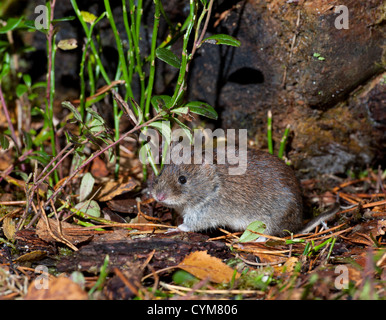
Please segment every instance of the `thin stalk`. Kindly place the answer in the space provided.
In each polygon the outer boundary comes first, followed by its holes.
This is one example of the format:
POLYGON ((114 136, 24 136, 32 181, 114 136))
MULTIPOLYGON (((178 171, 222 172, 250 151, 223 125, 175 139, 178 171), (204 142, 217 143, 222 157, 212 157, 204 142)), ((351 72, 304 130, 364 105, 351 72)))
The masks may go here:
MULTIPOLYGON (((90 44, 91 49, 101 73, 103 77, 107 84, 111 84, 111 81, 108 76, 106 70, 105 70, 97 50, 95 46, 94 41, 91 41, 90 44)), ((86 35, 89 34, 89 29, 86 22, 85 22, 79 9, 77 5, 77 4, 76 0, 70 0, 70 1, 77 16, 84 30, 86 35)))
POLYGON ((66 186, 69 181, 73 179, 76 175, 88 165, 96 158, 102 154, 109 149, 118 145, 121 141, 134 132, 139 130, 144 127, 148 126, 151 123, 158 120, 162 117, 159 113, 158 115, 142 124, 136 126, 124 134, 120 136, 120 138, 104 148, 95 153, 91 156, 81 165, 75 170, 74 171, 49 198, 46 202, 46 205, 50 203, 51 200, 55 198, 60 191, 66 186))
MULTIPOLYGON (((85 86, 86 88, 84 76, 85 70, 85 65, 87 54, 88 49, 92 40, 91 38, 94 26, 95 26, 98 21, 99 21, 104 17, 105 13, 104 13, 93 23, 92 23, 86 35, 86 42, 84 46, 80 65, 80 74, 79 72, 81 88, 80 97, 80 112, 82 119, 82 121, 85 121, 85 106, 86 102, 85 95, 85 86)), ((90 71, 89 74, 90 76, 90 71)), ((92 74, 91 75, 93 78, 92 74)))
POLYGON ((152 94, 154 82, 155 74, 155 54, 157 42, 157 36, 159 27, 160 13, 160 0, 154 0, 155 2, 155 6, 154 23, 153 27, 152 40, 150 58, 150 68, 148 85, 146 91, 147 94, 145 110, 144 114, 145 120, 149 118, 150 105, 152 94))
POLYGON ((281 140, 280 145, 278 156, 281 160, 283 158, 284 152, 284 151, 288 137, 290 129, 290 125, 288 124, 286 127, 285 131, 281 140))
MULTIPOLYGON (((140 41, 140 28, 142 13, 142 1, 138 1, 137 9, 135 9, 135 5, 133 0, 129 0, 131 21, 130 31, 132 40, 133 40, 133 45, 136 63, 135 69, 139 76, 141 92, 140 97, 140 102, 139 104, 142 112, 144 111, 145 91, 145 75, 142 69, 142 62, 140 52, 139 39, 140 41), (136 15, 135 13, 136 10, 136 15)), ((135 112, 136 116, 139 114, 135 112)), ((133 107, 135 111, 136 111, 137 110, 133 107)))
MULTIPOLYGON (((117 47, 119 58, 119 60, 121 64, 121 68, 125 82, 126 92, 125 99, 126 101, 129 97, 134 98, 133 93, 131 87, 131 82, 130 80, 127 66, 126 59, 123 49, 122 43, 114 20, 113 13, 112 13, 110 5, 109 0, 104 0, 104 2, 107 14, 107 18, 108 18, 114 35, 117 47)), ((116 114, 113 115, 116 116, 116 114)))
POLYGON ((171 101, 171 106, 174 107, 178 101, 181 96, 183 92, 185 81, 185 76, 187 67, 188 59, 188 53, 187 48, 191 32, 193 28, 195 23, 196 11, 196 4, 194 0, 190 0, 190 4, 189 23, 186 31, 184 35, 183 42, 182 54, 181 65, 176 88, 171 101))
POLYGON ((11 136, 18 150, 20 150, 21 149, 18 142, 20 140, 18 140, 13 126, 12 123, 4 97, 1 86, 1 81, 0 84, 0 101, 3 108, 4 114, 6 118, 10 132, 11 132, 11 136))
POLYGON ((270 154, 273 154, 273 149, 272 132, 272 114, 271 110, 268 110, 267 125, 267 134, 268 146, 268 150, 270 154))
POLYGON ((128 72, 130 84, 132 83, 132 80, 135 67, 135 62, 133 41, 130 30, 130 27, 128 17, 128 13, 126 4, 126 0, 122 0, 122 8, 123 18, 126 34, 128 38, 129 48, 129 49, 127 53, 128 67, 128 72))
MULTIPOLYGON (((52 0, 50 4, 50 16, 49 29, 47 35, 47 42, 48 62, 46 94, 46 110, 48 117, 49 123, 48 123, 50 130, 51 148, 52 156, 55 157, 57 153, 56 148, 55 129, 53 121, 53 101, 55 89, 55 67, 54 69, 55 61, 55 57, 56 49, 55 38, 56 38, 54 29, 52 21, 54 20, 54 12, 56 0, 52 0)), ((57 172, 55 169, 54 174, 54 178, 55 182, 59 182, 59 177, 57 172)))

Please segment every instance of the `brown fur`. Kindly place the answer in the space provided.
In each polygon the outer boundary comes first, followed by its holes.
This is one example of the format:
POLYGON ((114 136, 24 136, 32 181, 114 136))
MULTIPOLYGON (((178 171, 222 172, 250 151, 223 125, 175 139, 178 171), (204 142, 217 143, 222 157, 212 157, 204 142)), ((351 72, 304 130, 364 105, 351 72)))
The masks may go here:
POLYGON ((235 230, 245 230, 249 223, 258 220, 264 222, 267 226, 265 233, 271 235, 283 235, 285 229, 296 233, 302 226, 302 204, 301 189, 292 169, 276 156, 271 155, 265 152, 254 150, 248 150, 248 164, 246 173, 242 175, 228 175, 229 165, 210 164, 166 165, 160 175, 154 180, 152 193, 156 200, 161 196, 166 197, 161 203, 173 208, 184 217, 183 230, 196 231, 219 227, 225 227, 235 230), (184 185, 177 180, 181 176, 185 176, 187 181, 184 185))

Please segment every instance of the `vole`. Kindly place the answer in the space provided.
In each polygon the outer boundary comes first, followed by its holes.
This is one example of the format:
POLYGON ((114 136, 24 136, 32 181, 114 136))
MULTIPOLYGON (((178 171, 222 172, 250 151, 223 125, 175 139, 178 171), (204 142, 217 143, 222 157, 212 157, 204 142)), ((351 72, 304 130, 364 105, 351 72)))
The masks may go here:
POLYGON ((165 165, 159 176, 154 179, 151 192, 155 200, 168 207, 174 208, 183 218, 183 223, 177 227, 181 231, 200 231, 213 228, 224 227, 237 231, 244 231, 252 221, 261 220, 266 226, 264 234, 278 236, 286 235, 285 229, 294 232, 309 232, 324 219, 328 219, 338 211, 336 207, 314 219, 303 229, 303 219, 302 192, 298 181, 292 169, 276 156, 262 151, 250 149, 247 153, 247 161, 246 172, 241 175, 229 175, 229 163, 223 164, 212 163, 188 164, 169 164, 165 165))

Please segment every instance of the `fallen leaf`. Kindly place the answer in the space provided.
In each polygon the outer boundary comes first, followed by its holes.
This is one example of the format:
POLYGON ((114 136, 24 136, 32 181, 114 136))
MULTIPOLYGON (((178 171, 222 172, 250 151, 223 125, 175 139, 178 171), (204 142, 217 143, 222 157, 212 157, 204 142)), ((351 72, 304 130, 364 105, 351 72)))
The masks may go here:
POLYGON ((8 216, 4 219, 3 224, 3 230, 4 234, 8 240, 13 240, 15 235, 16 230, 15 223, 11 217, 8 216))
POLYGON ((126 192, 132 191, 134 188, 138 186, 138 182, 134 179, 131 177, 121 177, 116 181, 112 180, 106 183, 102 188, 99 194, 99 196, 98 200, 102 202, 104 202, 108 201, 112 199, 116 196, 120 195, 126 192))
POLYGON ((110 172, 109 171, 107 168, 106 163, 99 157, 98 157, 94 159, 91 165, 91 169, 90 170, 91 174, 95 177, 104 177, 108 176, 110 172))
POLYGON ((72 50, 76 48, 77 48, 77 40, 73 38, 69 38, 71 39, 66 39, 60 40, 57 46, 61 49, 66 51, 67 50, 72 50))
POLYGON ((24 299, 27 300, 88 300, 88 294, 77 284, 68 278, 64 277, 60 277, 56 278, 50 280, 42 276, 38 276, 29 286, 27 294, 24 299), (44 281, 48 281, 46 289, 44 285, 44 281))
MULTIPOLYGON (((73 225, 62 221, 61 224, 62 230, 62 234, 65 239, 71 243, 75 245, 89 240, 93 237, 92 231, 84 232, 83 228, 79 226, 73 225)), ((47 226, 43 219, 40 219, 36 227, 36 232, 39 238, 47 242, 53 242, 58 240, 52 237, 50 233, 47 229, 47 226)), ((49 224, 52 232, 57 238, 62 238, 58 230, 58 222, 53 219, 48 219, 49 224)))
POLYGON ((16 259, 13 261, 16 262, 35 261, 39 260, 46 256, 47 254, 47 252, 39 250, 34 250, 36 251, 29 252, 20 256, 16 259))
MULTIPOLYGON (((200 279, 204 279, 209 277, 209 280, 216 283, 229 282, 231 281, 234 274, 234 270, 219 259, 208 254, 207 251, 195 251, 186 256, 182 262, 177 266, 180 268, 190 273, 200 279)), ((236 275, 236 279, 241 275, 237 271, 236 275)))
POLYGON ((378 220, 378 222, 376 232, 373 232, 373 236, 385 235, 386 225, 386 220, 378 220))
POLYGON ((291 257, 287 259, 287 261, 281 266, 274 266, 275 274, 278 275, 283 273, 292 274, 294 269, 297 264, 299 260, 297 257, 291 257))
POLYGON ((96 217, 98 217, 97 218, 101 216, 101 210, 97 202, 93 200, 86 200, 88 201, 81 202, 76 205, 75 208, 76 209, 91 216, 96 217))
POLYGON ((87 199, 87 198, 91 193, 94 186, 95 180, 91 173, 87 172, 88 173, 85 173, 81 181, 79 199, 79 201, 82 202, 87 199))
POLYGON ((254 241, 260 237, 258 234, 257 234, 253 232, 264 233, 266 226, 262 221, 255 221, 251 223, 250 223, 245 231, 241 236, 239 240, 240 243, 246 242, 250 242, 254 241))

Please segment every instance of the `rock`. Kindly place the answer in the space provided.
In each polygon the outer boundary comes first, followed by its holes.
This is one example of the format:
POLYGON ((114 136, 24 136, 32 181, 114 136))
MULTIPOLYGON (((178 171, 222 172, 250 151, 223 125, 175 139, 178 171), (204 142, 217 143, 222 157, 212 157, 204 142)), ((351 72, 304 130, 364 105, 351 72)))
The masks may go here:
POLYGON ((341 173, 353 166, 361 167, 374 164, 376 160, 384 159, 385 151, 375 146, 385 144, 383 95, 384 85, 378 76, 384 69, 385 55, 384 51, 383 0, 372 0, 364 2, 346 0, 340 1, 338 5, 346 5, 348 9, 349 29, 336 29, 335 22, 342 12, 335 13, 336 3, 321 1, 255 1, 223 2, 215 9, 217 16, 224 17, 211 32, 231 34, 241 41, 241 47, 237 48, 204 44, 191 69, 189 93, 189 100, 203 100, 215 106, 220 111, 223 128, 248 128, 249 136, 256 140, 260 148, 266 147, 266 119, 268 110, 272 108, 274 123, 274 138, 277 149, 286 124, 291 124, 292 132, 289 156, 297 169, 305 169, 306 177, 319 173, 341 173))

